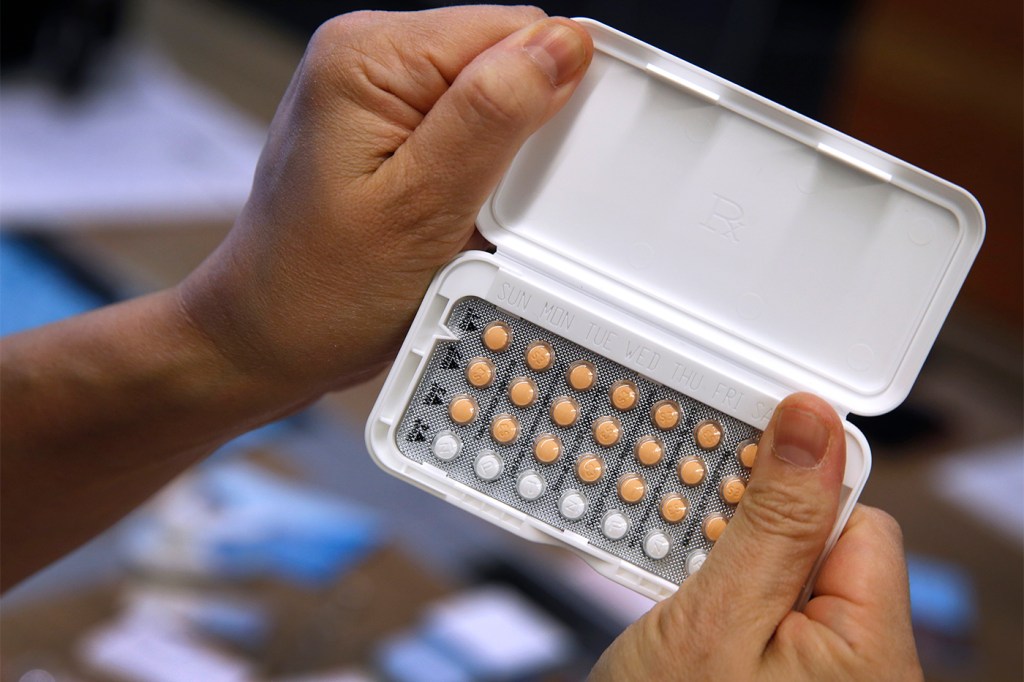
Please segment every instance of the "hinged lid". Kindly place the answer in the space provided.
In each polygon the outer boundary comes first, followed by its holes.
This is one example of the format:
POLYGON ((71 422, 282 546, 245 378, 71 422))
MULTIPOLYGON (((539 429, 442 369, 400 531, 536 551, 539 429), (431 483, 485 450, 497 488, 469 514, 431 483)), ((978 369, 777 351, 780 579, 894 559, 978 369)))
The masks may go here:
POLYGON ((982 210, 970 194, 938 178, 601 24, 581 19, 595 39, 595 60, 569 104, 526 143, 477 219, 482 233, 504 253, 605 297, 679 335, 711 348, 792 388, 815 390, 841 407, 862 414, 878 414, 896 407, 909 391, 980 246, 984 230, 982 210))

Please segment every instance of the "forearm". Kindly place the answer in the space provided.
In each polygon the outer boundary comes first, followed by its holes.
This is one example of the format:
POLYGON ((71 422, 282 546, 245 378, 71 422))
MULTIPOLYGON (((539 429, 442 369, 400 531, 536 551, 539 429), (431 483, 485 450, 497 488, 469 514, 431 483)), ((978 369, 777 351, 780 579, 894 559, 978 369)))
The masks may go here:
POLYGON ((233 436, 295 410, 312 398, 292 389, 280 391, 252 371, 238 369, 218 347, 190 322, 178 302, 175 290, 168 290, 0 340, 0 397, 2 464, 0 475, 2 584, 5 589, 98 533, 131 510, 192 463, 233 436))

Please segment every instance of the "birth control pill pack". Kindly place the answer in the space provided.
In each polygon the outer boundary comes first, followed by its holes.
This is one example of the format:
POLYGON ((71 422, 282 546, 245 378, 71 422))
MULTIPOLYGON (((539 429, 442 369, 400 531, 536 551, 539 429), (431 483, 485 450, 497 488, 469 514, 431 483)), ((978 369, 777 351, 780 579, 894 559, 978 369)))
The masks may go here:
MULTIPOLYGON (((599 23, 582 19, 595 42, 595 59, 569 104, 526 143, 476 219, 479 229, 496 247, 496 253, 465 253, 442 270, 431 285, 367 423, 368 450, 383 469, 525 538, 569 547, 606 576, 653 598, 665 598, 703 564, 740 503, 757 456, 756 442, 778 403, 789 393, 808 390, 824 397, 843 415, 889 412, 907 395, 982 242, 985 218, 973 196, 949 183, 599 23)), ((871 452, 862 434, 845 420, 847 455, 840 510, 827 547, 835 543, 869 474, 871 452)))

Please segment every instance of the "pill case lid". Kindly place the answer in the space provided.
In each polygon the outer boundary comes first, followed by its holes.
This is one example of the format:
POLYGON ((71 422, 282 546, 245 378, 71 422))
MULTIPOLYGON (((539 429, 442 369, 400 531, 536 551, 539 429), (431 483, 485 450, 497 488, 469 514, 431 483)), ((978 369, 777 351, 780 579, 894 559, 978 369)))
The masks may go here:
POLYGON ((844 410, 869 415, 889 411, 906 397, 980 246, 985 220, 977 201, 967 191, 602 24, 581 18, 596 43, 594 62, 567 106, 527 141, 478 216, 478 226, 500 253, 655 322, 684 341, 710 349, 789 388, 816 391, 844 410))

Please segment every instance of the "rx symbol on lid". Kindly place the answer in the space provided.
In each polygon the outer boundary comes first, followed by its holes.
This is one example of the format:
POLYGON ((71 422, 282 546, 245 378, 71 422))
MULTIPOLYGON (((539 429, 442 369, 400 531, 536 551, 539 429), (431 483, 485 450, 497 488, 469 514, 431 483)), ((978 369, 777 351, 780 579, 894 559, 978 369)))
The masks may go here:
POLYGON ((706 229, 734 243, 740 243, 739 231, 746 226, 742 219, 744 215, 744 210, 739 204, 714 192, 711 208, 707 215, 700 225, 706 229))

